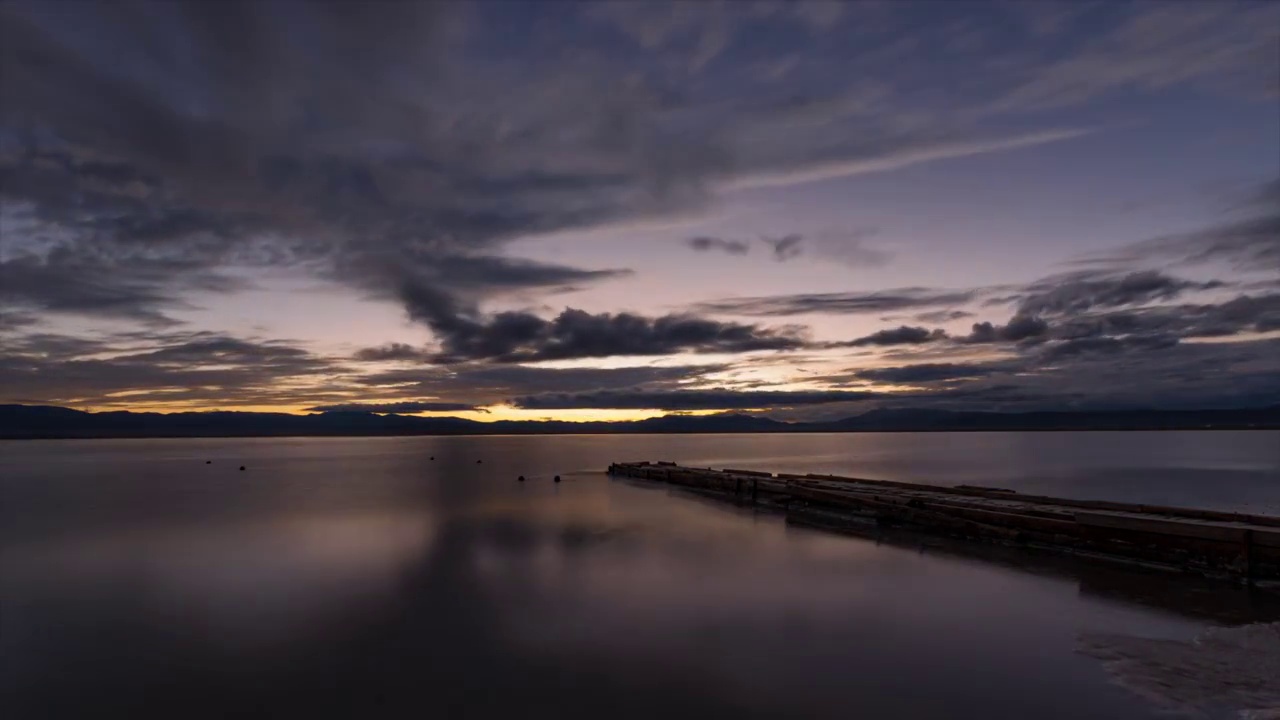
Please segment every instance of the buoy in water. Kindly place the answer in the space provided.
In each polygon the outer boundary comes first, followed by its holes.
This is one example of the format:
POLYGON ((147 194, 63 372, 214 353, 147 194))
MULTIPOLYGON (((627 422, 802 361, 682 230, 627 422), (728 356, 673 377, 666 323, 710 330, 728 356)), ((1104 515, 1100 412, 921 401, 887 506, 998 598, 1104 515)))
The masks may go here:
POLYGON ((434 456, 431 456, 430 459, 431 460, 433 461, 435 458, 434 456))
POLYGON ((206 460, 206 464, 211 464, 212 461, 210 460, 206 460))
POLYGON ((246 469, 246 467, 242 465, 239 468, 240 471, 245 471, 246 469))
POLYGON ((476 461, 477 465, 478 464, 482 463, 482 460, 478 459, 476 461))
POLYGON ((520 482, 524 482, 525 480, 525 476, 521 475, 518 477, 518 481, 520 482))
POLYGON ((555 475, 554 478, 554 482, 558 483, 561 482, 561 479, 559 475, 555 475))

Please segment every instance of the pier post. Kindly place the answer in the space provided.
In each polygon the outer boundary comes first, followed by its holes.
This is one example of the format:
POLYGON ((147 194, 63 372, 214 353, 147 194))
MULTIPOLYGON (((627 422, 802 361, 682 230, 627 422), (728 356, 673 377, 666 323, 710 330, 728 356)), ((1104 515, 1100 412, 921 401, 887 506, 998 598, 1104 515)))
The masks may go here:
POLYGON ((1246 583, 1253 584, 1255 572, 1253 546, 1253 533, 1252 529, 1246 529, 1243 534, 1243 570, 1246 583))

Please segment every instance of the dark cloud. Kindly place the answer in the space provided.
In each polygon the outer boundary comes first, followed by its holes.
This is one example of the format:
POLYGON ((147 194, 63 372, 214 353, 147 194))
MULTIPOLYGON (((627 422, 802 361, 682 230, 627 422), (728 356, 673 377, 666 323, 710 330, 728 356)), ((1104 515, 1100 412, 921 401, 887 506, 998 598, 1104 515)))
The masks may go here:
POLYGON ((189 341, 127 356, 128 360, 153 362, 159 364, 242 364, 246 365, 257 364, 288 363, 293 367, 300 370, 309 362, 315 369, 328 369, 328 364, 315 358, 309 351, 280 342, 255 342, 229 337, 212 336, 189 341))
POLYGON ((1280 328, 1280 294, 1241 295, 1222 303, 1171 305, 1096 313, 1064 320, 1055 330, 1055 336, 1064 339, 1128 335, 1167 335, 1182 338, 1217 338, 1252 332, 1265 332, 1280 328))
POLYGON ((998 411, 1021 411, 1051 409, 1184 408, 1264 406, 1280 402, 1280 339, 1227 343, 1180 343, 1176 338, 1153 336, 1083 338, 1018 347, 1014 358, 972 365, 941 363, 878 369, 811 378, 816 381, 838 383, 853 380, 909 384, 920 388, 917 392, 889 396, 872 403, 896 402, 899 406, 998 411))
POLYGON ((875 397, 874 393, 851 391, 742 391, 719 388, 701 390, 654 391, 634 390, 607 390, 585 393, 552 393, 518 397, 511 401, 514 406, 529 409, 561 409, 584 408, 619 409, 699 410, 777 408, 855 401, 875 397))
POLYGON ((974 299, 974 292, 938 290, 923 288, 904 288, 868 293, 822 293, 728 298, 699 304, 694 308, 699 312, 722 313, 752 316, 786 316, 806 314, 873 314, 930 307, 946 307, 965 303, 974 299))
POLYGON ((993 376, 992 381, 1013 384, 1043 407, 1066 401, 1073 405, 1148 407, 1223 407, 1268 405, 1280 400, 1280 342, 1274 339, 1242 343, 1180 343, 1164 336, 1089 338, 1046 345, 1026 356, 1026 369, 1015 377, 993 376))
POLYGON ((1158 238, 1133 247, 1125 259, 1164 258, 1187 264, 1198 264, 1221 261, 1227 263, 1239 271, 1280 271, 1280 210, 1271 214, 1209 228, 1194 233, 1158 238))
POLYGON ((1169 276, 1157 271, 1138 271, 1125 274, 1086 271, 1045 279, 1028 286, 1018 300, 1018 313, 1023 316, 1075 314, 1098 308, 1109 308, 1149 304, 1154 302, 1172 300, 1189 291, 1209 290, 1224 287, 1223 283, 1216 281, 1196 282, 1169 276))
POLYGON ((430 352, 404 343, 389 343, 378 347, 362 348, 353 355, 356 360, 373 362, 380 361, 405 361, 424 362, 430 358, 430 352))
POLYGON ((6 310, 0 310, 0 332, 13 331, 39 324, 40 321, 38 317, 32 314, 24 312, 17 312, 6 310))
POLYGON ((1137 350, 1159 350, 1173 347, 1178 344, 1179 338, 1171 336, 1158 335, 1152 336, 1101 337, 1086 337, 1067 340, 1047 345, 1037 358, 1044 363, 1054 363, 1066 358, 1084 355, 1116 355, 1137 350))
POLYGON ((793 233, 782 237, 775 238, 763 237, 762 241, 770 247, 775 261, 784 262, 800 256, 803 252, 803 244, 804 239, 803 235, 793 233))
POLYGON ((770 329, 685 315, 669 315, 653 318, 626 313, 593 313, 567 308, 553 320, 545 320, 529 313, 503 312, 478 320, 438 313, 428 321, 441 343, 441 351, 434 361, 443 363, 479 360, 514 362, 600 357, 662 355, 683 352, 712 353, 738 353, 765 350, 789 350, 803 347, 807 342, 793 329, 770 329))
MULTIPOLYGON (((294 264, 299 251, 329 275, 368 290, 407 277, 447 291, 566 286, 621 276, 626 271, 561 268, 502 258, 483 251, 518 234, 571 227, 682 204, 675 193, 649 194, 647 170, 600 173, 494 166, 511 148, 501 150, 484 123, 442 118, 402 94, 404 77, 412 77, 429 94, 449 93, 440 83, 454 10, 394 3, 352 16, 340 2, 293 6, 289 23, 267 3, 175 3, 143 22, 129 22, 103 5, 84 9, 103 32, 94 47, 80 47, 55 14, 23 3, 5 3, 2 123, 44 123, 65 142, 53 147, 33 146, 0 162, 6 198, 32 204, 45 241, 30 233, 26 241, 75 256, 75 262, 33 269, 67 276, 29 303, 46 310, 152 318, 183 299, 184 283, 146 278, 124 281, 113 266, 101 272, 82 259, 114 260, 130 246, 166 246, 192 264, 194 273, 237 262, 249 235, 274 238, 273 261, 294 264), (160 85, 122 80, 83 58, 89 52, 115 54, 123 64, 149 66, 160 85), (189 89, 207 102, 203 120, 186 115, 175 92, 189 89), (386 153, 360 145, 381 137, 403 150, 386 153), (176 60, 193 57, 203 68, 176 60)), ((30 276, 36 261, 25 261, 21 271, 30 276)))
POLYGON ((954 310, 940 310, 921 313, 914 315, 913 319, 921 322, 934 323, 941 323, 955 321, 974 317, 974 313, 968 311, 954 310))
POLYGON ((746 255, 749 251, 749 245, 745 241, 705 236, 696 236, 685 241, 688 246, 698 252, 719 251, 732 255, 746 255))
MULTIPOLYGON (((990 27, 1037 28, 996 42, 977 88, 972 63, 943 61, 910 45, 922 35, 947 61, 966 46, 951 28, 925 22, 921 8, 873 3, 827 6, 749 3, 537 4, 492 4, 246 0, 75 4, 9 0, 0 5, 0 205, 4 227, 0 298, 9 334, 60 313, 152 324, 147 336, 77 347, 47 334, 5 339, 0 351, 0 381, 6 397, 75 403, 122 398, 220 404, 391 402, 425 396, 458 403, 492 397, 468 394, 466 383, 513 388, 535 378, 565 392, 627 386, 638 369, 611 376, 567 373, 488 379, 476 370, 414 369, 416 376, 350 375, 344 359, 322 358, 295 344, 160 331, 178 312, 195 309, 198 294, 244 291, 245 269, 285 269, 336 281, 367 296, 399 304, 436 336, 431 359, 494 361, 799 348, 799 333, 696 317, 713 311, 762 316, 955 310, 981 293, 919 289, 728 299, 686 316, 648 317, 570 311, 551 319, 486 307, 501 296, 561 291, 627 276, 628 270, 538 263, 508 256, 514 239, 704 210, 722 190, 828 178, 1078 137, 1084 130, 1049 128, 1006 139, 974 135, 975 121, 1088 101, 1104 93, 1213 83, 1251 69, 1274 74, 1257 49, 1271 47, 1277 9, 1269 3, 1224 6, 1180 15, 1162 6, 1091 8, 1090 32, 1067 36, 1034 23, 1000 23, 1020 2, 992 8, 990 27), (789 70, 760 74, 756 36, 780 26, 778 61, 797 55, 789 70), (561 29, 583 25, 601 29, 565 37, 561 29)), ((1157 307, 1210 287, 1155 274, 1133 277, 1093 273, 1027 289, 1015 298, 1020 316, 1044 315, 1053 325, 1043 348, 1011 348, 1023 358, 1085 337, 1215 337, 1277 327, 1273 307, 1264 295, 1218 304, 1157 307)), ((1277 268, 1275 217, 1265 206, 1262 215, 1136 249, 1139 260, 1220 261, 1263 273, 1277 268)), ((1180 342, 1172 348, 1066 353, 1062 363, 1104 363, 1107 371, 1139 357, 1190 369, 1229 368, 1259 388, 1255 342, 1235 349, 1250 367, 1180 342)), ((855 262, 873 265, 888 257, 852 241, 855 262)), ((687 372, 653 380, 659 386, 698 375, 687 372)), ((824 253, 817 236, 805 240, 806 252, 824 253)), ((1020 336, 1012 321, 991 335, 1020 336)))
POLYGON ((172 404, 204 407, 221 407, 301 404, 304 400, 339 395, 334 379, 345 371, 341 364, 285 342, 257 342, 210 333, 156 332, 144 338, 108 337, 100 339, 41 334, 29 335, 0 349, 0 396, 14 402, 84 406, 172 404))
POLYGON ((897 328, 887 329, 838 345, 858 347, 875 346, 913 345, 934 342, 946 339, 946 333, 939 329, 930 330, 923 327, 901 326, 897 328))
POLYGON ((475 406, 464 403, 436 402, 428 401, 402 401, 391 403, 374 403, 370 404, 360 403, 349 403, 319 406, 307 408, 307 412, 362 412, 384 414, 412 414, 426 412, 450 412, 471 411, 478 410, 475 406))
POLYGON ((47 360, 71 359, 114 350, 112 344, 98 339, 43 332, 30 332, 6 337, 2 350, 6 356, 21 356, 36 357, 47 360))
POLYGON ((489 291, 539 288, 572 289, 578 285, 631 276, 633 271, 621 269, 589 270, 518 259, 488 256, 466 256, 456 255, 437 258, 434 267, 434 280, 442 286, 460 290, 479 289, 489 291))
POLYGON ((173 323, 164 310, 193 307, 182 295, 193 291, 224 292, 247 288, 246 283, 223 274, 199 268, 197 263, 179 259, 134 257, 106 258, 59 248, 42 256, 19 252, 0 262, 0 301, 11 307, 43 312, 68 313, 127 319, 156 324, 173 323))
POLYGON ((1133 244, 1114 252, 1086 259, 1085 264, 1108 265, 1128 265, 1157 261, 1189 265, 1224 263, 1237 271, 1273 273, 1280 270, 1280 178, 1263 183, 1242 195, 1239 204, 1245 213, 1242 217, 1191 232, 1157 237, 1133 244))
POLYGON ((218 408, 271 405, 308 407, 333 406, 385 406, 397 403, 434 403, 437 410, 453 411, 500 402, 512 396, 541 392, 582 392, 614 387, 673 388, 729 368, 722 364, 609 368, 554 368, 513 365, 460 364, 448 367, 422 364, 391 370, 368 372, 345 364, 346 358, 326 357, 289 342, 246 339, 207 332, 158 330, 79 336, 32 332, 7 337, 0 344, 0 401, 92 407, 125 407, 154 406, 218 408))
POLYGON ((572 393, 619 387, 642 387, 650 389, 672 389, 684 383, 726 370, 723 365, 648 366, 613 368, 560 368, 514 365, 465 364, 448 367, 426 366, 418 368, 395 370, 361 376, 355 380, 367 388, 382 387, 402 395, 456 396, 460 393, 468 393, 488 404, 513 396, 542 392, 572 393))
POLYGON ((974 323, 970 335, 960 338, 961 342, 974 343, 1016 342, 1043 337, 1049 332, 1049 326, 1047 322, 1039 317, 1026 315, 1016 315, 1003 325, 994 325, 990 322, 974 323))
MULTIPOLYGON (((627 271, 540 266, 504 257, 506 245, 519 237, 692 211, 735 183, 873 171, 900 164, 1066 138, 1059 130, 992 144, 951 121, 915 128, 911 108, 897 106, 851 115, 844 97, 855 88, 772 88, 735 75, 723 86, 667 72, 669 56, 646 65, 603 34, 583 33, 556 42, 557 52, 546 52, 536 31, 515 39, 494 31, 508 10, 487 4, 383 3, 356 12, 343 2, 242 1, 83 5, 73 19, 59 5, 13 0, 3 5, 0 122, 6 141, 0 160, 4 199, 31 207, 32 223, 20 241, 40 257, 53 248, 75 259, 37 272, 62 273, 62 289, 23 300, 40 310, 154 319, 181 305, 194 286, 232 288, 221 271, 250 264, 299 267, 387 300, 446 294, 459 306, 481 305, 493 294, 520 288, 557 290, 619 277, 627 271), (164 276, 122 277, 123 256, 158 249, 189 264, 164 276), (796 107, 796 92, 810 99, 796 107)), ((682 3, 666 6, 695 36, 732 42, 731 29, 773 23, 766 17, 792 17, 785 3, 704 12, 682 3)), ((597 12, 584 6, 554 4, 519 12, 550 27, 571 27, 597 12)), ((698 61, 686 66, 701 73, 718 53, 713 40, 699 40, 698 61)), ((785 238, 776 246, 781 258, 794 254, 797 244, 785 238)), ((664 54, 689 48, 656 41, 664 54)))
POLYGON ((1007 370, 1008 366, 1003 364, 924 363, 897 367, 879 368, 855 371, 854 376, 860 379, 894 383, 909 383, 930 382, 983 377, 1007 370))

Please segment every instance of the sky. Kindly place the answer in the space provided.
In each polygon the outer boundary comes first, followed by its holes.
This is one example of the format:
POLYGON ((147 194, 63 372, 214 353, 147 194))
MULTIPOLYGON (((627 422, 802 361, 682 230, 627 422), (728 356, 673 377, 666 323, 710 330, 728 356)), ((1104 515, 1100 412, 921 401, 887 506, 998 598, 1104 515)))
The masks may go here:
POLYGON ((496 419, 623 420, 673 413, 745 412, 783 419, 835 419, 883 407, 991 410, 1248 407, 1280 403, 1280 2, 696 2, 94 1, 0 2, 0 402, 105 410, 359 410, 496 419))

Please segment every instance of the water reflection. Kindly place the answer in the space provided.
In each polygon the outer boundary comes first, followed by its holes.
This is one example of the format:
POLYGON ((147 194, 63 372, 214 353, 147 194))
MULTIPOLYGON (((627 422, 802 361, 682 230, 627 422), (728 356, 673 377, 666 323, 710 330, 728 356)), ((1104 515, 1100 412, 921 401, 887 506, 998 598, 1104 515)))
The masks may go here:
POLYGON ((1099 663, 1074 651, 1080 633, 1108 633, 1187 641, 1211 623, 1276 619, 1275 605, 1250 595, 1050 558, 982 551, 899 536, 841 537, 789 523, 784 517, 647 485, 564 470, 564 454, 628 456, 594 437, 556 453, 544 439, 501 438, 448 445, 450 439, 261 443, 252 447, 250 479, 187 465, 215 450, 121 453, 112 445, 112 474, 56 457, 0 479, 0 519, 21 521, 0 526, 0 692, 17 719, 125 715, 200 717, 322 715, 484 717, 528 713, 568 718, 680 716, 839 717, 1142 718, 1155 711, 1138 697, 1112 685, 1099 663), (517 467, 532 478, 563 474, 565 483, 513 482, 517 467))
POLYGON ((79 537, 7 547, 0 556, 0 570, 5 578, 6 606, 21 614, 6 619, 6 627, 23 625, 22 607, 39 609, 45 601, 92 595, 110 587, 121 601, 132 597, 158 614, 137 619, 166 625, 170 620, 194 621, 218 643, 237 646, 266 645, 288 642, 367 600, 388 594, 405 570, 427 554, 435 532, 431 517, 417 513, 322 517, 293 517, 249 523, 172 528, 148 528, 89 538, 79 537))

